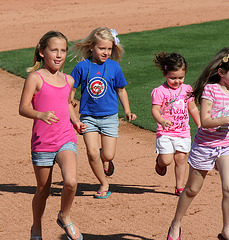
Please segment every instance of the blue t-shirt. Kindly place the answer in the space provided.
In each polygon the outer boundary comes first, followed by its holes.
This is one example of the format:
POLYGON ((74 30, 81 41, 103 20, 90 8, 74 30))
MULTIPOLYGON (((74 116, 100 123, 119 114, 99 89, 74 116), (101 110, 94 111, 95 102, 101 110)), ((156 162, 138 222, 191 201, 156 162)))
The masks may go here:
POLYGON ((75 81, 74 88, 78 88, 79 85, 81 85, 81 92, 80 107, 79 112, 82 114, 96 116, 105 116, 114 114, 118 113, 118 99, 116 89, 128 85, 125 79, 120 66, 116 61, 109 59, 103 64, 95 64, 87 59, 78 63, 74 68, 71 74, 75 81))

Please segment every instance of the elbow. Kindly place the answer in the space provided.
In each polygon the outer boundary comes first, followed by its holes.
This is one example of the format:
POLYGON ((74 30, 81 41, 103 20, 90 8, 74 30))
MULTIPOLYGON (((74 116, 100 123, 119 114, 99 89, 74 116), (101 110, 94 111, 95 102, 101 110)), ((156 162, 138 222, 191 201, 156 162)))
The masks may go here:
POLYGON ((24 112, 22 107, 20 105, 19 108, 19 112, 18 110, 19 114, 19 115, 24 116, 24 112))
POLYGON ((207 124, 205 123, 207 122, 202 120, 201 123, 201 127, 204 128, 208 128, 207 124))
POLYGON ((19 115, 23 116, 22 110, 21 111, 20 107, 18 113, 19 111, 19 115))
POLYGON ((201 121, 201 127, 204 128, 210 128, 215 127, 211 125, 206 121, 201 121))
POLYGON ((203 128, 208 128, 208 126, 207 125, 202 123, 201 126, 203 128))

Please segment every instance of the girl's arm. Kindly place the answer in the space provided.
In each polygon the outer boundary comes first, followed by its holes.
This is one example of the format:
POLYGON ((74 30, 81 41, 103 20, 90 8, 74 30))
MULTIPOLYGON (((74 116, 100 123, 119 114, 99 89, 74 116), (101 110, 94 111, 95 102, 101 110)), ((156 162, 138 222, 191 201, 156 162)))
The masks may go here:
POLYGON ((126 90, 125 87, 121 87, 123 88, 117 88, 117 92, 121 103, 123 107, 125 114, 125 118, 130 122, 132 120, 134 120, 138 117, 135 114, 131 113, 130 107, 129 104, 128 95, 126 90))
POLYGON ((199 111, 194 101, 192 101, 188 103, 188 110, 195 123, 198 129, 201 125, 199 111))
POLYGON ((75 101, 74 97, 75 97, 76 90, 77 89, 72 87, 71 94, 71 102, 74 108, 78 105, 77 104, 75 101))
POLYGON ((75 112, 74 107, 75 107, 73 103, 76 90, 77 89, 73 88, 74 83, 74 79, 69 75, 68 76, 68 81, 71 87, 71 91, 69 97, 69 111, 70 119, 73 125, 73 126, 78 133, 82 133, 82 132, 86 131, 86 125, 81 122, 80 121, 77 117, 75 112))
POLYGON ((221 126, 228 124, 229 124, 229 117, 213 118, 211 116, 212 105, 212 101, 203 98, 201 101, 200 113, 201 125, 204 128, 213 128, 221 126))
POLYGON ((20 103, 19 106, 19 114, 25 117, 33 119, 39 119, 43 121, 48 124, 51 124, 58 121, 60 119, 58 119, 53 111, 42 112, 34 110, 32 104, 32 99, 34 94, 39 91, 42 85, 41 79, 39 77, 37 73, 30 73, 25 82, 21 97, 20 103))
POLYGON ((153 117, 163 128, 164 129, 170 126, 171 126, 171 122, 168 120, 164 119, 161 115, 160 111, 161 107, 161 105, 154 105, 153 103, 151 111, 153 117))

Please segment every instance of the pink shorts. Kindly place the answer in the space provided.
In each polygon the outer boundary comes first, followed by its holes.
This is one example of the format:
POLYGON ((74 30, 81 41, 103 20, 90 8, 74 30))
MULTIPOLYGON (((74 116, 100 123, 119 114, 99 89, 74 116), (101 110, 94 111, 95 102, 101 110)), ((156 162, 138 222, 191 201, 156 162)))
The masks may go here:
POLYGON ((195 169, 208 171, 213 169, 216 161, 220 156, 229 155, 229 146, 225 147, 216 147, 200 146, 195 142, 193 142, 190 153, 189 154, 188 163, 195 169))

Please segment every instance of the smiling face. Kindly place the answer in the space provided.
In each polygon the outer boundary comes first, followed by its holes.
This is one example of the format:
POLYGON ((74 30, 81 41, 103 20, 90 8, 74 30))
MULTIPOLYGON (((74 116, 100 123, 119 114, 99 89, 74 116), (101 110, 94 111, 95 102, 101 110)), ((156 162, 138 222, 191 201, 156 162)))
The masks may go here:
POLYGON ((176 89, 180 87, 183 83, 184 82, 185 74, 186 73, 184 67, 180 68, 179 70, 175 71, 168 71, 166 75, 164 75, 166 79, 168 86, 172 88, 172 89, 176 89))
POLYGON ((67 53, 67 44, 65 39, 63 38, 52 37, 48 42, 47 47, 39 52, 40 55, 43 59, 44 63, 43 67, 48 69, 51 71, 55 71, 59 70, 64 63, 67 53))
POLYGON ((94 46, 91 50, 92 50, 92 62, 99 64, 105 63, 107 59, 111 56, 112 52, 113 42, 112 42, 109 40, 98 39, 97 43, 94 46))

